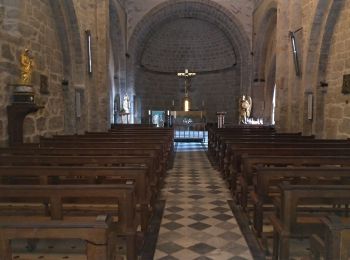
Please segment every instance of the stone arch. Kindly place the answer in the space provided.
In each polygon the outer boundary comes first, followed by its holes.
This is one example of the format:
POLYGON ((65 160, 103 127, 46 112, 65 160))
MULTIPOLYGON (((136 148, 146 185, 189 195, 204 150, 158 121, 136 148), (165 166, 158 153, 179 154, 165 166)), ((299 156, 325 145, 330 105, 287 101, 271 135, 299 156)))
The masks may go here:
MULTIPOLYGON (((224 109, 230 111, 239 107, 234 105, 238 100, 238 96, 242 93, 250 93, 251 89, 251 72, 250 67, 251 61, 250 48, 251 46, 249 38, 237 18, 230 12, 219 4, 209 0, 194 0, 190 1, 180 0, 169 0, 158 5, 148 12, 140 22, 136 26, 130 37, 128 44, 128 55, 131 55, 128 59, 128 74, 127 83, 129 87, 134 88, 136 75, 140 69, 141 59, 144 50, 149 39, 156 30, 162 25, 178 20, 186 18, 192 18, 208 22, 222 32, 236 51, 237 61, 235 69, 239 76, 239 80, 236 84, 236 88, 232 92, 235 97, 230 99, 230 105, 223 105, 223 108, 218 107, 213 109, 224 109)), ((179 98, 177 96, 178 102, 181 102, 179 98)), ((231 116, 237 114, 234 112, 231 116)), ((133 89, 128 91, 135 91, 133 89)))
POLYGON ((62 0, 60 1, 51 1, 52 10, 55 19, 62 48, 63 58, 65 65, 63 69, 66 76, 70 78, 77 84, 81 84, 81 77, 75 77, 82 72, 83 68, 83 62, 82 43, 80 35, 79 26, 77 17, 74 6, 72 1, 66 0, 62 0))
POLYGON ((254 29, 254 35, 253 50, 254 54, 253 77, 253 85, 252 92, 254 103, 253 116, 258 117, 263 117, 265 122, 271 122, 272 107, 273 93, 275 85, 276 67, 276 38, 277 16, 277 1, 272 0, 268 2, 264 2, 264 5, 260 5, 258 10, 259 14, 254 22, 254 25, 258 25, 254 29), (258 111, 263 111, 262 113, 258 111))
POLYGON ((317 136, 322 137, 324 133, 324 110, 325 106, 324 99, 325 89, 320 86, 320 82, 325 80, 329 54, 334 28, 338 20, 339 14, 345 2, 343 1, 332 0, 334 1, 319 1, 315 12, 310 34, 306 60, 304 71, 304 81, 305 91, 314 93, 315 98, 314 107, 314 119, 312 123, 305 121, 307 120, 305 115, 307 107, 306 100, 304 103, 304 123, 303 132, 317 134, 317 136))
POLYGON ((54 18, 56 22, 57 30, 61 46, 62 46, 63 61, 64 65, 63 67, 64 77, 62 80, 63 87, 64 109, 64 132, 69 133, 76 132, 80 128, 84 126, 84 115, 78 124, 75 113, 75 87, 83 84, 83 77, 79 76, 84 73, 84 63, 83 58, 81 33, 80 35, 78 20, 73 2, 68 0, 62 0, 60 1, 50 1, 54 18), (63 84, 63 80, 67 81, 63 84))
POLYGON ((267 52, 266 50, 268 47, 269 40, 272 35, 271 35, 276 28, 277 22, 277 2, 273 0, 266 7, 262 12, 264 14, 262 18, 254 22, 254 24, 258 24, 260 26, 254 30, 254 40, 253 44, 254 58, 254 79, 259 78, 264 76, 265 67, 265 63, 267 52))
MULTIPOLYGON (((122 30, 122 19, 119 12, 122 8, 116 0, 111 0, 109 3, 109 14, 110 32, 109 30, 111 45, 111 58, 114 60, 109 63, 113 64, 113 68, 110 68, 110 73, 114 73, 110 77, 110 103, 111 111, 114 111, 115 107, 116 106, 120 105, 120 97, 122 97, 126 84, 126 70, 125 47, 125 36, 122 30)), ((117 116, 115 116, 113 121, 117 121, 117 116)))
MULTIPOLYGON (((250 49, 250 41, 243 27, 235 16, 219 4, 209 0, 194 0, 190 1, 180 0, 169 0, 161 4, 160 4, 147 13, 143 19, 137 24, 130 38, 128 46, 128 52, 130 56, 131 66, 137 64, 140 60, 142 52, 150 32, 156 29, 159 25, 175 19, 189 17, 201 19, 205 20, 215 25, 225 33, 232 43, 237 53, 238 62, 241 66, 241 71, 242 75, 241 80, 241 92, 243 91, 250 92, 250 76, 249 65, 251 64, 250 49)), ((132 79, 128 83, 132 85, 133 84, 132 79)))

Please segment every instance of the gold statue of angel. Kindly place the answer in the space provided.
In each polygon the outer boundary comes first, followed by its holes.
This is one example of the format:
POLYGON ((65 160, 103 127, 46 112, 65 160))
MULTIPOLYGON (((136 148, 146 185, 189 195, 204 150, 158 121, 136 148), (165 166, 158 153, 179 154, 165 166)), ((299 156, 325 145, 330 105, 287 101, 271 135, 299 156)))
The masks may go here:
POLYGON ((20 56, 21 74, 21 78, 20 83, 23 84, 27 84, 25 85, 31 84, 32 79, 32 75, 34 64, 34 59, 29 49, 25 49, 23 53, 20 56))
POLYGON ((250 117, 252 105, 252 99, 250 96, 246 96, 244 95, 240 98, 239 103, 239 124, 247 124, 247 119, 250 117))

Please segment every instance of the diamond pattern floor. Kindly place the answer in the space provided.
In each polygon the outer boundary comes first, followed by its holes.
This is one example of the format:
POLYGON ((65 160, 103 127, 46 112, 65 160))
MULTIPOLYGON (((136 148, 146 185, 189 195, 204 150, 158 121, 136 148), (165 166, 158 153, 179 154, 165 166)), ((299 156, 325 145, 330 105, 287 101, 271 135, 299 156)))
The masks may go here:
POLYGON ((162 192, 162 197, 166 202, 165 208, 161 225, 154 259, 165 260, 179 259, 184 260, 199 259, 197 260, 213 259, 217 260, 236 259, 253 259, 246 242, 227 202, 231 198, 228 190, 219 173, 213 168, 208 160, 203 145, 196 143, 177 143, 175 160, 173 169, 169 171, 165 187, 162 192))

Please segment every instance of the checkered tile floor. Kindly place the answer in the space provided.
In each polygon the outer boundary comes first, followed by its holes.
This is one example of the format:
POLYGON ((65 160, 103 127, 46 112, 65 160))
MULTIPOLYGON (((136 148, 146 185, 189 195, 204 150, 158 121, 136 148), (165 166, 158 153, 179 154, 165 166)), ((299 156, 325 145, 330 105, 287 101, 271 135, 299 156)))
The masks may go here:
POLYGON ((196 259, 200 260, 211 259, 219 260, 234 259, 253 259, 246 242, 233 215, 227 202, 230 198, 229 192, 219 173, 213 169, 206 156, 203 144, 193 143, 177 143, 176 148, 176 155, 173 168, 169 173, 167 178, 165 187, 162 192, 162 197, 166 202, 165 208, 158 238, 154 259, 171 260, 175 259, 187 260, 196 259))

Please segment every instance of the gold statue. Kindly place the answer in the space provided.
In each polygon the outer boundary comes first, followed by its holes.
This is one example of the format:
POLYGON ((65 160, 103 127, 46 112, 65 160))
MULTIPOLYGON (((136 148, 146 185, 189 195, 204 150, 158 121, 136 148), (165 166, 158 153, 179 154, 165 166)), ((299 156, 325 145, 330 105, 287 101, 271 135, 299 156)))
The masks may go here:
POLYGON ((252 98, 249 96, 246 97, 244 94, 240 99, 239 102, 239 114, 240 112, 239 124, 247 124, 247 119, 250 117, 252 105, 252 98))
POLYGON ((34 59, 30 50, 29 49, 25 49, 23 53, 20 56, 21 73, 21 77, 20 84, 28 85, 31 84, 32 75, 34 64, 34 59))

